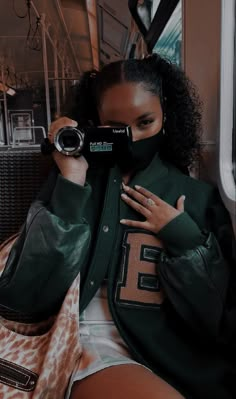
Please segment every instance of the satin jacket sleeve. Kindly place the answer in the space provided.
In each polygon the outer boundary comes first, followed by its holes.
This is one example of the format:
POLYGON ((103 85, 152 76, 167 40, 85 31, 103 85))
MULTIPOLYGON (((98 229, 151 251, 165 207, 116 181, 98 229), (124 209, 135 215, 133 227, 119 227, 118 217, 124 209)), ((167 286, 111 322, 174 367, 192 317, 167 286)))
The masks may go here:
POLYGON ((83 216, 83 210, 91 191, 91 187, 87 184, 83 187, 69 182, 60 175, 53 173, 44 187, 37 200, 33 202, 29 210, 26 221, 6 260, 5 267, 0 278, 0 304, 23 313, 32 313, 40 315, 44 318, 46 314, 51 314, 55 312, 62 302, 64 296, 86 259, 90 241, 90 228, 83 216), (67 185, 71 187, 67 196, 67 185))
POLYGON ((159 268, 159 272, 161 281, 168 298, 178 313, 193 330, 204 336, 221 337, 224 329, 225 317, 227 306, 227 295, 230 276, 235 265, 233 258, 232 249, 233 243, 235 242, 229 216, 226 211, 217 193, 214 191, 210 199, 206 212, 206 224, 205 229, 200 229, 193 219, 185 212, 180 215, 163 228, 158 235, 165 244, 166 250, 162 253, 159 268))

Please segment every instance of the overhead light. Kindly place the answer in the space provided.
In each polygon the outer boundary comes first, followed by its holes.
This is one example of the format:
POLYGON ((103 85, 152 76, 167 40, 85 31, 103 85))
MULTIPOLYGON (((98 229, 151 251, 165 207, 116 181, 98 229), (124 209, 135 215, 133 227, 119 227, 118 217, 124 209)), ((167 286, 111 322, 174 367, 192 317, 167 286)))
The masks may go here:
POLYGON ((1 81, 0 84, 0 91, 7 93, 8 95, 13 96, 16 94, 16 91, 12 88, 7 85, 2 83, 1 81))

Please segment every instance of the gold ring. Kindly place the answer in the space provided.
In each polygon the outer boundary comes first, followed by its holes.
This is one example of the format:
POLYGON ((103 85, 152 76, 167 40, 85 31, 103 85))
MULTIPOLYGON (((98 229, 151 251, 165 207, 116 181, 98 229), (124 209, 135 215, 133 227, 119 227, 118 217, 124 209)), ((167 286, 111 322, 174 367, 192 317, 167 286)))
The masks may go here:
POLYGON ((155 205, 155 202, 150 198, 149 198, 146 200, 146 204, 149 206, 151 206, 155 205))

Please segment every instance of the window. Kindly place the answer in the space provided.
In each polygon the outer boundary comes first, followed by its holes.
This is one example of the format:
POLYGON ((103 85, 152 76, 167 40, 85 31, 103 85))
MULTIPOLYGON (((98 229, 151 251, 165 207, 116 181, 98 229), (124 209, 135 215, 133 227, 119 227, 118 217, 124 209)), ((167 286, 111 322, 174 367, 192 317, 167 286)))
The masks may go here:
MULTIPOLYGON (((235 184, 236 182, 236 27, 234 27, 234 53, 233 68, 234 74, 233 78, 234 82, 233 86, 234 88, 233 101, 233 140, 232 151, 233 169, 233 173, 235 184)), ((235 20, 236 18, 236 4, 235 6, 235 20)))
POLYGON ((221 194, 226 206, 231 214, 233 220, 235 220, 236 212, 236 189, 235 166, 236 157, 235 152, 235 129, 236 125, 235 121, 236 97, 236 85, 235 81, 236 77, 234 70, 235 66, 235 0, 222 0, 221 49, 221 74, 220 97, 220 122, 219 145, 219 160, 220 178, 219 185, 221 192, 221 194))
POLYGON ((181 64, 181 54, 182 32, 182 1, 179 1, 174 11, 165 27, 165 28, 160 37, 157 41, 153 49, 153 52, 157 52, 162 56, 166 58, 180 66, 181 64))

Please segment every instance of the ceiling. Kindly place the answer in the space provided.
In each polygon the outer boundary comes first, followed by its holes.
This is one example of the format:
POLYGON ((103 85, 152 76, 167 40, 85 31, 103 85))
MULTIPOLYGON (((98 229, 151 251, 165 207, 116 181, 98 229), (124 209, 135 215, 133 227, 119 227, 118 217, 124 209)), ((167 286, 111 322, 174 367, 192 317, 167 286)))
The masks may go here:
POLYGON ((131 18, 129 13, 127 0, 16 0, 0 0, 0 62, 1 70, 0 81, 14 88, 33 87, 45 84, 45 77, 50 84, 56 80, 77 80, 82 72, 94 68, 98 69, 100 65, 112 60, 126 57, 132 44, 131 18))

